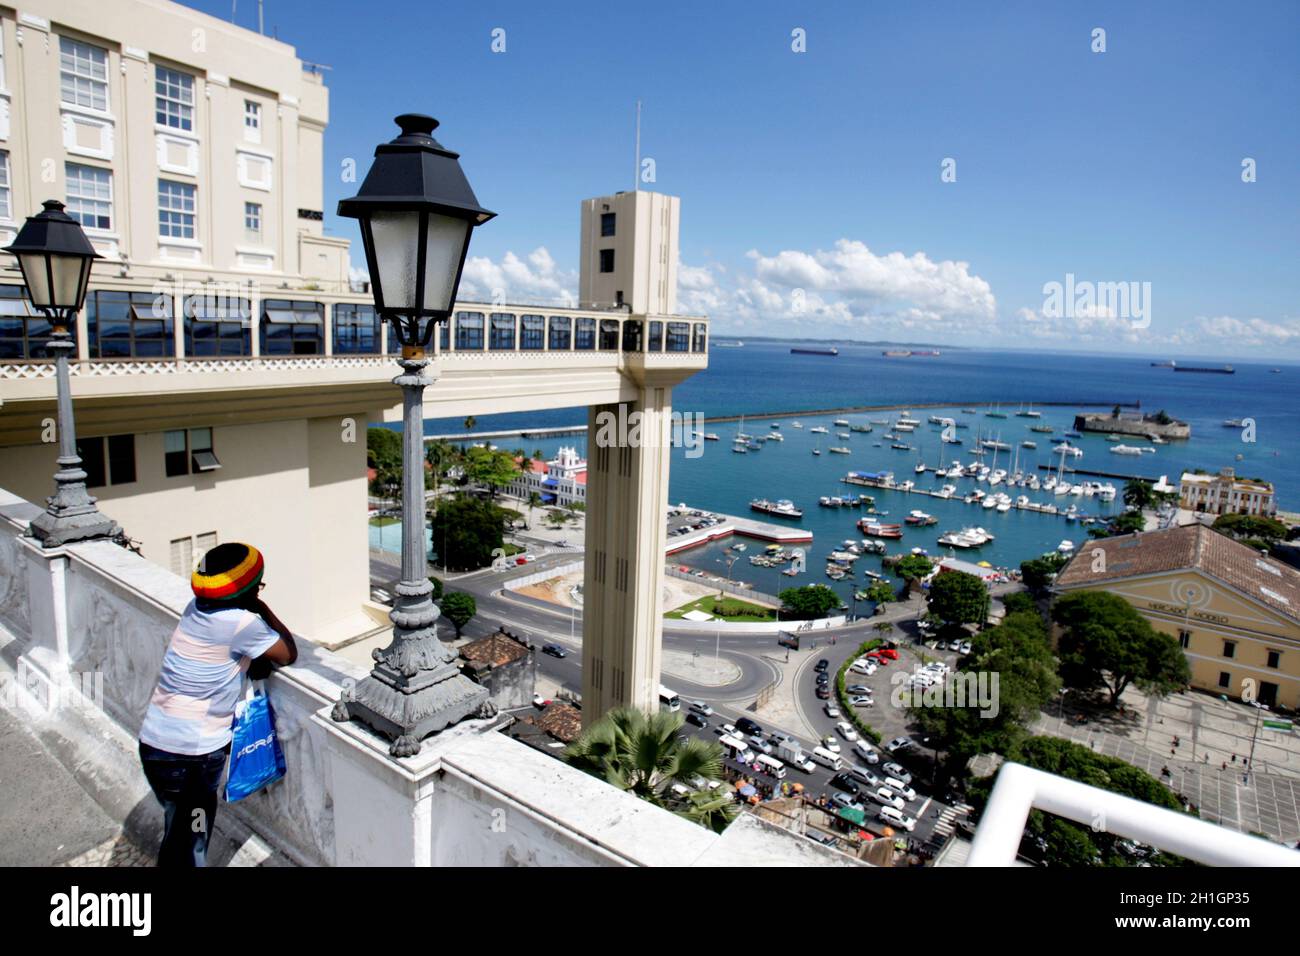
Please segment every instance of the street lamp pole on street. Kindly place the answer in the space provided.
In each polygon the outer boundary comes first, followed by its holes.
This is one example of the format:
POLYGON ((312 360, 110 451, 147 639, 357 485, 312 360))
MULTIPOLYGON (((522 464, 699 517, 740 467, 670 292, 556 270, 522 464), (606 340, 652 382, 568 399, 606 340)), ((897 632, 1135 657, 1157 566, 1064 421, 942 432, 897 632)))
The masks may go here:
POLYGON ((16 257, 33 307, 49 319, 52 329, 47 348, 55 357, 59 453, 55 494, 47 499, 47 509, 30 523, 29 533, 49 549, 74 541, 116 535, 119 526, 98 511, 95 498, 88 494, 86 483, 87 476, 77 451, 68 359, 76 349, 69 326, 85 302, 92 262, 99 257, 77 221, 64 212, 64 205, 56 200, 45 200, 42 213, 28 218, 12 244, 4 249, 16 257))
POLYGON ((339 201, 338 215, 359 220, 376 311, 390 326, 401 346, 400 374, 393 380, 403 395, 402 570, 392 611, 393 637, 388 647, 372 652, 376 662, 370 674, 338 700, 331 716, 337 721, 358 720, 392 741, 389 753, 398 758, 418 754, 423 738, 472 715, 487 717, 496 714, 485 688, 459 673, 455 652, 438 638, 436 622, 440 612, 432 600, 424 535, 428 512, 424 486, 423 392, 437 377, 428 375, 428 351, 438 325, 449 320, 473 228, 496 215, 480 206, 458 162, 458 154, 443 148, 432 136, 438 121, 418 113, 396 117, 402 135, 375 150, 375 159, 356 197, 339 201))

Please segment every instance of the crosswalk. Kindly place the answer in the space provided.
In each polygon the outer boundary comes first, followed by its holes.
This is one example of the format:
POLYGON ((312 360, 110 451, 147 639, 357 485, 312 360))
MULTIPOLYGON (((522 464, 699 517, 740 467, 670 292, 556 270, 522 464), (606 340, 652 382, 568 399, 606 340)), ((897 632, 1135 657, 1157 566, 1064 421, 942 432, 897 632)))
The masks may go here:
POLYGON ((934 833, 944 838, 948 837, 955 831, 959 816, 969 814, 973 808, 969 804, 960 803, 952 806, 945 806, 934 828, 934 833))

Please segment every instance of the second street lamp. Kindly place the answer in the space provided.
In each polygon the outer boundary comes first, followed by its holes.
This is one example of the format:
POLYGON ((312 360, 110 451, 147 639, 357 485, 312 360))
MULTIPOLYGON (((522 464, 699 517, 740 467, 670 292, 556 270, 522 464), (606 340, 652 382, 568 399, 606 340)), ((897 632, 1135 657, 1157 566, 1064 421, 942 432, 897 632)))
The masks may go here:
POLYGON ((63 204, 55 200, 46 200, 42 212, 28 219, 11 244, 3 250, 16 256, 33 307, 48 317, 53 328, 47 348, 55 357, 56 372, 57 422, 59 449, 55 494, 47 499, 47 509, 30 523, 30 533, 48 549, 79 540, 116 535, 119 529, 113 521, 100 513, 86 487, 87 476, 77 451, 68 359, 76 347, 68 327, 84 304, 93 260, 99 257, 77 221, 65 213, 63 204))
POLYGON ((438 121, 418 113, 396 117, 402 135, 376 149, 375 160, 356 197, 339 202, 338 215, 359 220, 376 311, 391 327, 401 345, 400 374, 393 380, 403 394, 402 570, 392 611, 393 639, 387 647, 373 651, 375 664, 370 674, 336 704, 332 715, 337 721, 358 720, 391 740, 390 753, 398 758, 418 754, 423 738, 471 715, 490 716, 494 713, 485 688, 459 673, 455 652, 437 637, 438 607, 433 603, 424 533, 426 520, 423 435, 423 390, 435 380, 427 374, 427 348, 437 324, 449 319, 473 228, 496 215, 479 206, 454 152, 444 149, 431 135, 438 121))

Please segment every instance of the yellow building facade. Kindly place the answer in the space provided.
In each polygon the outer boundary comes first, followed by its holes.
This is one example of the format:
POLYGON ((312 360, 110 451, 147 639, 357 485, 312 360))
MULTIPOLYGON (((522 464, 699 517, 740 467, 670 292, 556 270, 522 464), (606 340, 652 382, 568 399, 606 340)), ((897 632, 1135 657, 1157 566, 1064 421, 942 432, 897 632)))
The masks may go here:
POLYGON ((1097 540, 1084 545, 1058 576, 1054 589, 1059 595, 1084 590, 1102 590, 1123 597, 1157 629, 1178 641, 1189 661, 1193 688, 1239 699, 1256 699, 1271 706, 1300 709, 1300 572, 1209 529, 1198 525, 1097 540))

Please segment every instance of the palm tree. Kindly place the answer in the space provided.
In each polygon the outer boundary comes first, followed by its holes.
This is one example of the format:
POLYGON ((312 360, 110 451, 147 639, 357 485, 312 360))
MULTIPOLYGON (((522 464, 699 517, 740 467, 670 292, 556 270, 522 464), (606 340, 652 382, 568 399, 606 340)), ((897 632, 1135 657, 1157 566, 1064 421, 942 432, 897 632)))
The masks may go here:
POLYGON ((564 756, 568 763, 620 789, 720 832, 738 811, 734 803, 714 794, 696 794, 686 799, 671 791, 672 784, 688 785, 696 777, 716 782, 722 778, 722 753, 719 744, 690 737, 684 740, 677 738, 684 719, 679 713, 660 711, 647 715, 633 708, 617 708, 605 714, 566 749, 564 756))
POLYGON ((531 491, 528 495, 527 502, 529 510, 529 524, 531 528, 533 514, 535 507, 542 504, 542 496, 536 491, 531 491))
POLYGON ((464 427, 467 433, 471 433, 477 424, 476 419, 472 414, 464 419, 464 427))
POLYGON ((882 621, 874 624, 874 629, 882 640, 886 640, 888 636, 894 629, 894 624, 887 621, 882 621))

